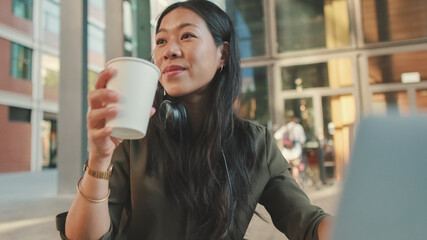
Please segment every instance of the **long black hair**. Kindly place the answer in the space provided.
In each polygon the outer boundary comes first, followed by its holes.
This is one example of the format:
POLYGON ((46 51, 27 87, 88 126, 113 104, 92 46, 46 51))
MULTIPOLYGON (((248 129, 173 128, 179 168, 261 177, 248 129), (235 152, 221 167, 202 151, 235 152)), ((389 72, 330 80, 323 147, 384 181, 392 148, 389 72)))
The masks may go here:
MULTIPOLYGON (((191 0, 173 4, 166 8, 159 17, 156 28, 156 33, 164 17, 176 8, 186 8, 196 13, 205 21, 217 47, 225 42, 229 43, 229 57, 223 69, 218 70, 208 86, 209 102, 206 106, 206 114, 202 129, 198 136, 184 137, 177 141, 171 138, 165 131, 160 117, 156 114, 152 117, 146 137, 149 151, 147 170, 151 173, 158 165, 159 154, 164 154, 166 161, 162 164, 163 168, 166 193, 173 201, 177 208, 188 212, 194 219, 197 225, 194 239, 234 239, 238 236, 243 236, 245 226, 238 226, 237 221, 240 214, 252 211, 253 201, 251 197, 251 188, 250 175, 254 165, 255 157, 254 137, 248 130, 247 123, 236 116, 232 106, 241 90, 240 60, 237 38, 233 25, 227 14, 214 4, 208 1, 191 0)), ((153 106, 158 109, 164 97, 164 90, 159 82, 153 106)))

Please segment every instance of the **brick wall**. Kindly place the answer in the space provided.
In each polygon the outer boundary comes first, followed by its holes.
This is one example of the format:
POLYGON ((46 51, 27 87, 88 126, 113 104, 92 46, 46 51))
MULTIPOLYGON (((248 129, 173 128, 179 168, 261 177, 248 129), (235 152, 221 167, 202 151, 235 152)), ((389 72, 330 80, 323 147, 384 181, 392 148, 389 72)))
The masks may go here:
POLYGON ((31 124, 28 122, 9 122, 9 111, 8 106, 0 105, 0 173, 14 172, 25 171, 30 171, 31 167, 31 124))
POLYGON ((25 34, 31 36, 33 35, 33 24, 30 20, 15 16, 13 12, 13 0, 1 0, 0 15, 0 22, 25 34))

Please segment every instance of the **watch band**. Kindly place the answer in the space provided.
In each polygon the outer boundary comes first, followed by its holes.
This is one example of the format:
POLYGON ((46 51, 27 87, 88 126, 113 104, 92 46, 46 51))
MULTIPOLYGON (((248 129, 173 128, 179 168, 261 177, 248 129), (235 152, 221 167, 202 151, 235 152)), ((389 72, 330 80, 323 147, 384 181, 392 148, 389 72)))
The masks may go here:
POLYGON ((108 171, 102 172, 104 171, 97 171, 89 168, 87 162, 86 162, 83 167, 83 171, 84 171, 90 175, 91 176, 100 179, 104 179, 108 180, 110 177, 112 173, 113 166, 111 163, 110 165, 107 170, 108 171))

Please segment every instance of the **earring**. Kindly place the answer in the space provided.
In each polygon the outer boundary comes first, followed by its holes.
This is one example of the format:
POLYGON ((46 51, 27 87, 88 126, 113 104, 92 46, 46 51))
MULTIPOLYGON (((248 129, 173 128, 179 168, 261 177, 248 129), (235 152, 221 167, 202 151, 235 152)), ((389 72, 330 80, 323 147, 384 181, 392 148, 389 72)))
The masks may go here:
POLYGON ((224 65, 221 65, 220 72, 222 72, 224 67, 224 65))

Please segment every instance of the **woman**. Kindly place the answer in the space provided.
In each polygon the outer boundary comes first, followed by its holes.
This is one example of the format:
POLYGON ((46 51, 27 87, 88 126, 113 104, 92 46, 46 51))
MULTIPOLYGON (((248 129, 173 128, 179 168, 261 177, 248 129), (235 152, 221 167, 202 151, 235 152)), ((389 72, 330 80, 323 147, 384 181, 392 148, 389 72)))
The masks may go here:
POLYGON ((242 239, 258 202, 264 205, 271 215, 275 225, 291 239, 317 239, 321 231, 325 229, 327 215, 319 208, 311 205, 307 197, 300 189, 290 174, 289 166, 277 148, 269 132, 265 128, 236 117, 232 109, 233 103, 239 94, 241 83, 237 42, 231 21, 223 11, 208 1, 189 1, 171 5, 160 16, 156 30, 156 47, 153 54, 154 62, 162 71, 153 107, 152 116, 147 134, 143 140, 122 141, 109 136, 112 129, 105 127, 105 120, 117 116, 118 110, 113 107, 105 108, 107 103, 118 101, 118 95, 104 88, 113 73, 109 68, 101 73, 96 84, 96 90, 90 93, 88 97, 91 109, 88 115, 88 135, 91 146, 88 168, 78 185, 78 192, 66 219, 65 234, 69 239, 218 239, 242 239), (109 181, 105 180, 111 162, 114 170, 109 181), (170 106, 175 106, 173 115, 170 106))

